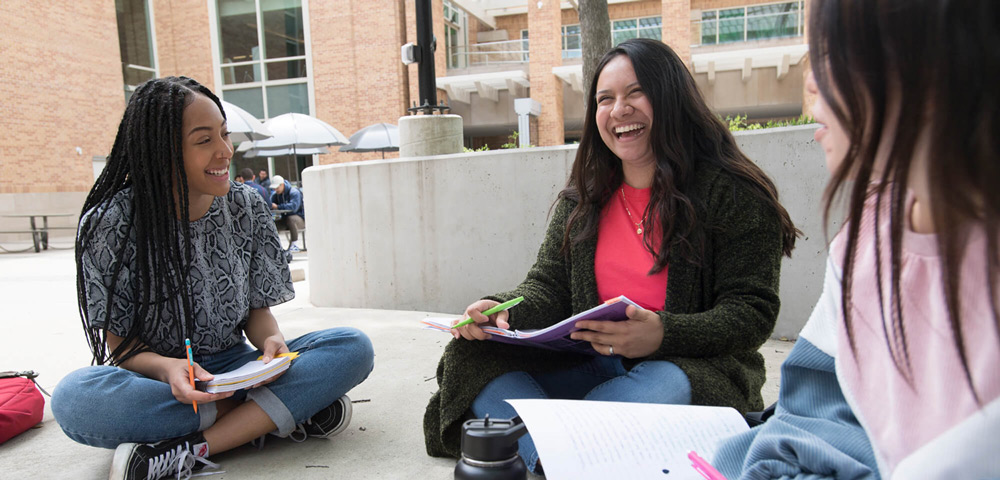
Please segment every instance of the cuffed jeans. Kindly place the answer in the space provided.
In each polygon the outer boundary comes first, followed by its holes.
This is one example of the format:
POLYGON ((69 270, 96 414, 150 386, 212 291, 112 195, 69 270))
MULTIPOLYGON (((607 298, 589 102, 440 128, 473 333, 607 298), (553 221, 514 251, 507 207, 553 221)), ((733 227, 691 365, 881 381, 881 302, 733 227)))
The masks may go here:
MULTIPOLYGON (((64 432, 73 440, 91 446, 111 448, 126 442, 149 443, 181 436, 206 429, 216 422, 216 403, 199 404, 196 414, 191 405, 179 402, 173 395, 168 384, 122 368, 107 366, 91 366, 74 371, 62 379, 53 392, 51 403, 53 415, 64 432)), ((344 327, 313 332, 287 342, 290 351, 297 351, 301 354, 280 377, 265 386, 236 392, 231 398, 239 402, 254 400, 277 426, 276 435, 287 436, 294 428, 365 380, 373 368, 373 348, 367 336, 357 329, 344 327)), ((223 352, 195 357, 195 361, 208 372, 219 373, 230 371, 260 356, 262 352, 244 342, 223 352)))
MULTIPOLYGON (((643 361, 627 372, 618 357, 601 356, 571 369, 538 374, 531 374, 524 372, 510 372, 494 379, 482 390, 472 403, 472 412, 479 419, 488 414, 493 418, 513 418, 518 414, 505 400, 510 399, 543 399, 547 398, 667 404, 691 404, 691 389, 689 380, 684 372, 675 364, 665 361, 643 361)), ((518 440, 519 454, 531 471, 536 473, 538 454, 530 435, 526 434, 518 440)))

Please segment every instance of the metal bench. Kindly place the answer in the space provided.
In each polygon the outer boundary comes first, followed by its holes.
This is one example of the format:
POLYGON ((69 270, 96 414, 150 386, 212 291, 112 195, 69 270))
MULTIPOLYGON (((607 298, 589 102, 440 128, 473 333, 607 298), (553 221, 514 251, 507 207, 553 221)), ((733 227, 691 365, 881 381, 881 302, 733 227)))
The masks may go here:
MULTIPOLYGON (((36 253, 40 251, 40 243, 39 232, 32 230, 0 230, 0 235, 22 235, 27 234, 32 235, 33 247, 36 253)), ((17 252, 26 251, 31 248, 23 250, 9 250, 1 246, 0 247, 3 251, 12 252, 17 252)))
POLYGON ((67 230, 76 231, 76 226, 54 227, 48 225, 48 217, 71 217, 77 215, 74 213, 14 213, 10 214, 3 214, 4 217, 21 218, 30 218, 30 230, 6 230, 0 231, 0 234, 30 234, 32 237, 33 246, 36 253, 49 248, 48 237, 49 232, 55 230, 67 230), (42 225, 38 226, 36 222, 36 217, 42 217, 42 225))

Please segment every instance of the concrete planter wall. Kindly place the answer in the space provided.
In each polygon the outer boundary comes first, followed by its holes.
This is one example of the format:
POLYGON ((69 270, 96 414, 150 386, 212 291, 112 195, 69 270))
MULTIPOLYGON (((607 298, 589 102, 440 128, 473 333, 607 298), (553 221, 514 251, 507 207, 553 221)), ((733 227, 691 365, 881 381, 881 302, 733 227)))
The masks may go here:
MULTIPOLYGON (((303 174, 308 228, 310 299, 315 306, 434 311, 458 314, 471 302, 489 293, 510 289, 521 281, 535 259, 556 194, 564 185, 577 150, 575 145, 349 163, 307 168, 303 174)), ((811 138, 816 126, 803 126, 738 133, 740 147, 772 177, 779 189, 781 200, 803 233, 792 259, 785 259, 782 274, 782 309, 774 336, 796 337, 821 292, 826 244, 821 223, 820 202, 827 175, 821 150, 811 138)))

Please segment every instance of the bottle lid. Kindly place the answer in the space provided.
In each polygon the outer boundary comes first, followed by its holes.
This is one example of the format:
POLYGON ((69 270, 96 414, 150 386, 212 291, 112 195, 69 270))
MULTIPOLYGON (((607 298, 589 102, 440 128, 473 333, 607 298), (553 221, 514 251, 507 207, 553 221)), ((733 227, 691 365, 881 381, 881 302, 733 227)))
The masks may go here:
POLYGON ((461 441, 462 454, 469 458, 480 461, 504 461, 518 454, 517 440, 528 431, 520 418, 516 417, 509 419, 490 419, 488 415, 483 419, 477 419, 467 420, 463 425, 463 433, 461 441))

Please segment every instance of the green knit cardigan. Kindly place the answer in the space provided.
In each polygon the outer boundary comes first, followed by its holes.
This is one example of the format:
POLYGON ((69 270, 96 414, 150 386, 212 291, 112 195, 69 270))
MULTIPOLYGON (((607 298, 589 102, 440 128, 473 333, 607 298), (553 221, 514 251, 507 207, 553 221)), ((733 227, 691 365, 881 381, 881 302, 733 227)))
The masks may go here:
MULTIPOLYGON (((691 195, 699 218, 704 219, 706 240, 701 265, 694 265, 677 256, 670 255, 665 307, 657 312, 664 326, 664 340, 657 351, 645 358, 624 359, 627 369, 644 360, 663 360, 675 363, 687 374, 692 389, 692 404, 730 406, 742 412, 764 409, 760 390, 765 381, 764 359, 758 350, 773 330, 779 310, 779 278, 782 250, 782 235, 778 214, 745 186, 719 168, 702 165, 695 173, 695 183, 691 195)), ((438 391, 431 397, 424 416, 424 432, 428 455, 459 457, 461 428, 474 398, 492 379, 511 371, 542 372, 568 368, 588 360, 587 356, 487 341, 456 339, 449 343, 437 366, 438 391)), ((521 329, 543 328, 599 304, 594 268, 596 237, 571 247, 568 258, 561 253, 564 228, 575 203, 564 198, 558 202, 536 260, 523 282, 514 290, 487 297, 500 302, 522 295, 526 299, 510 312, 510 327, 521 329)))

